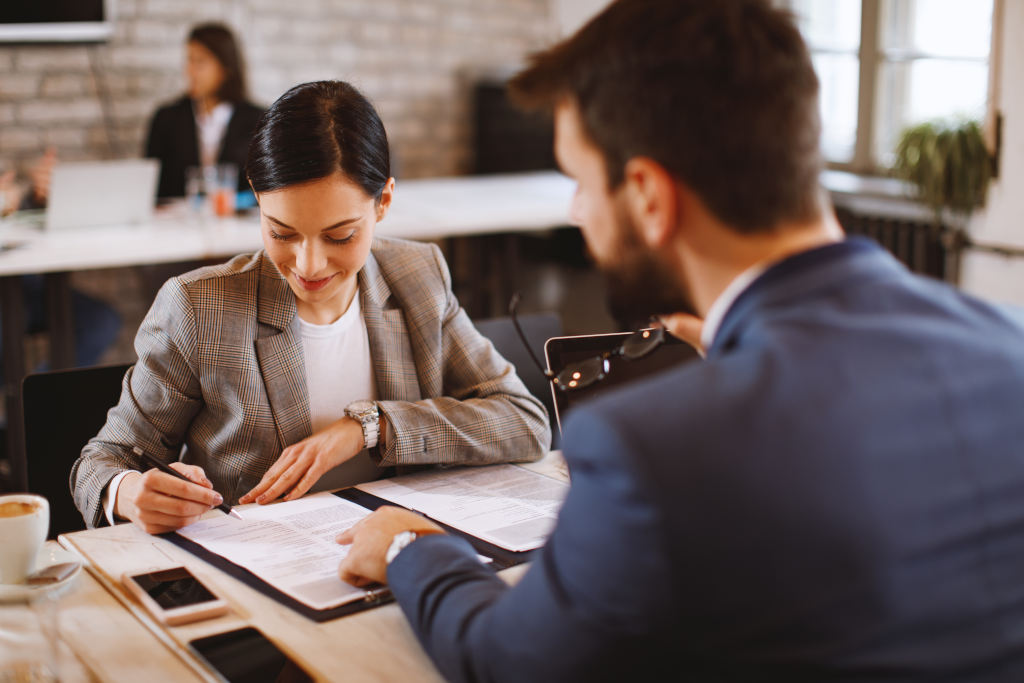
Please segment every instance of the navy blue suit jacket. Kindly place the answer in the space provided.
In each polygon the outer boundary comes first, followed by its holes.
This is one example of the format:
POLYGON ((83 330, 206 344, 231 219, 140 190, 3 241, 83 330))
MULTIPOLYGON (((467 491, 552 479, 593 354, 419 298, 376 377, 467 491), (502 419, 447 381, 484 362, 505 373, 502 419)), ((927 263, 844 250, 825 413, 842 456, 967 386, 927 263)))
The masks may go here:
POLYGON ((795 256, 769 269, 736 300, 725 317, 706 360, 619 390, 573 410, 562 443, 573 481, 556 529, 520 582, 511 589, 475 560, 467 544, 453 537, 429 536, 412 543, 389 566, 389 582, 418 636, 443 673, 453 680, 572 681, 668 679, 730 681, 946 680, 1024 681, 1024 337, 1020 328, 993 308, 939 283, 912 275, 875 244, 850 240, 795 256))

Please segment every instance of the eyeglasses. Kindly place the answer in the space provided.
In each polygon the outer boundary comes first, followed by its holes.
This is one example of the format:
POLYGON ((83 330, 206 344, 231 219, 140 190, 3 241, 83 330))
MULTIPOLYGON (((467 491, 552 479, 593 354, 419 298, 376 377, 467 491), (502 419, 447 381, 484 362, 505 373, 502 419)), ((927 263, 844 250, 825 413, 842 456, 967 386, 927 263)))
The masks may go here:
POLYGON ((637 330, 628 337, 617 347, 592 358, 576 363, 569 364, 556 374, 542 365, 533 351, 517 319, 516 313, 520 298, 520 294, 514 293, 509 305, 509 314, 514 327, 519 337, 533 361, 544 376, 562 391, 569 391, 586 387, 604 379, 611 370, 611 358, 620 357, 627 360, 635 360, 645 357, 661 345, 665 339, 665 330, 659 327, 637 330))

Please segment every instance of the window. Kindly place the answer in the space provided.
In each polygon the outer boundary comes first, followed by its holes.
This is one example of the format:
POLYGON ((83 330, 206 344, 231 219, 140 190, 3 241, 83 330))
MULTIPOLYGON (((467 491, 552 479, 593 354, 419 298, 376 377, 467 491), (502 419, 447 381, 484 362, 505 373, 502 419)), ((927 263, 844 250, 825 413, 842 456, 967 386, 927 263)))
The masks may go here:
POLYGON ((892 152, 902 129, 910 125, 941 118, 960 117, 983 120, 986 113, 989 79, 988 69, 992 35, 994 0, 782 0, 795 12, 802 32, 808 44, 821 85, 824 155, 831 166, 859 172, 872 172, 890 165, 892 152))

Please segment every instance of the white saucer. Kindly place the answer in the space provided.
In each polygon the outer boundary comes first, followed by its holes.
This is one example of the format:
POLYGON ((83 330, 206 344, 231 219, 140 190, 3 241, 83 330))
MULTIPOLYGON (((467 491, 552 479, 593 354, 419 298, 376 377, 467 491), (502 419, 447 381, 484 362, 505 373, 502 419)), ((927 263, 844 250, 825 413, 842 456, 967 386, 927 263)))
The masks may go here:
POLYGON ((53 544, 49 544, 40 551, 36 559, 35 570, 40 570, 52 565, 67 562, 76 562, 79 566, 68 576, 62 580, 52 583, 35 585, 19 584, 0 584, 0 603, 17 602, 24 602, 41 595, 53 592, 60 593, 73 583, 82 570, 82 560, 76 555, 53 544))

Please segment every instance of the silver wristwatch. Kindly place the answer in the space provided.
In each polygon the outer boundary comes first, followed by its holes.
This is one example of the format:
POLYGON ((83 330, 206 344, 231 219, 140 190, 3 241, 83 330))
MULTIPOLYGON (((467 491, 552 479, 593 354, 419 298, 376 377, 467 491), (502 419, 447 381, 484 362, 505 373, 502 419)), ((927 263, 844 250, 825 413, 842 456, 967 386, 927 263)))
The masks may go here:
POLYGON ((387 551, 385 556, 386 564, 389 565, 402 550, 419 537, 416 532, 407 530, 395 534, 387 551))
POLYGON ((365 448, 369 449, 377 446, 379 435, 379 411, 375 402, 368 400, 358 400, 349 404, 345 410, 346 415, 360 423, 362 428, 365 444, 365 448))

